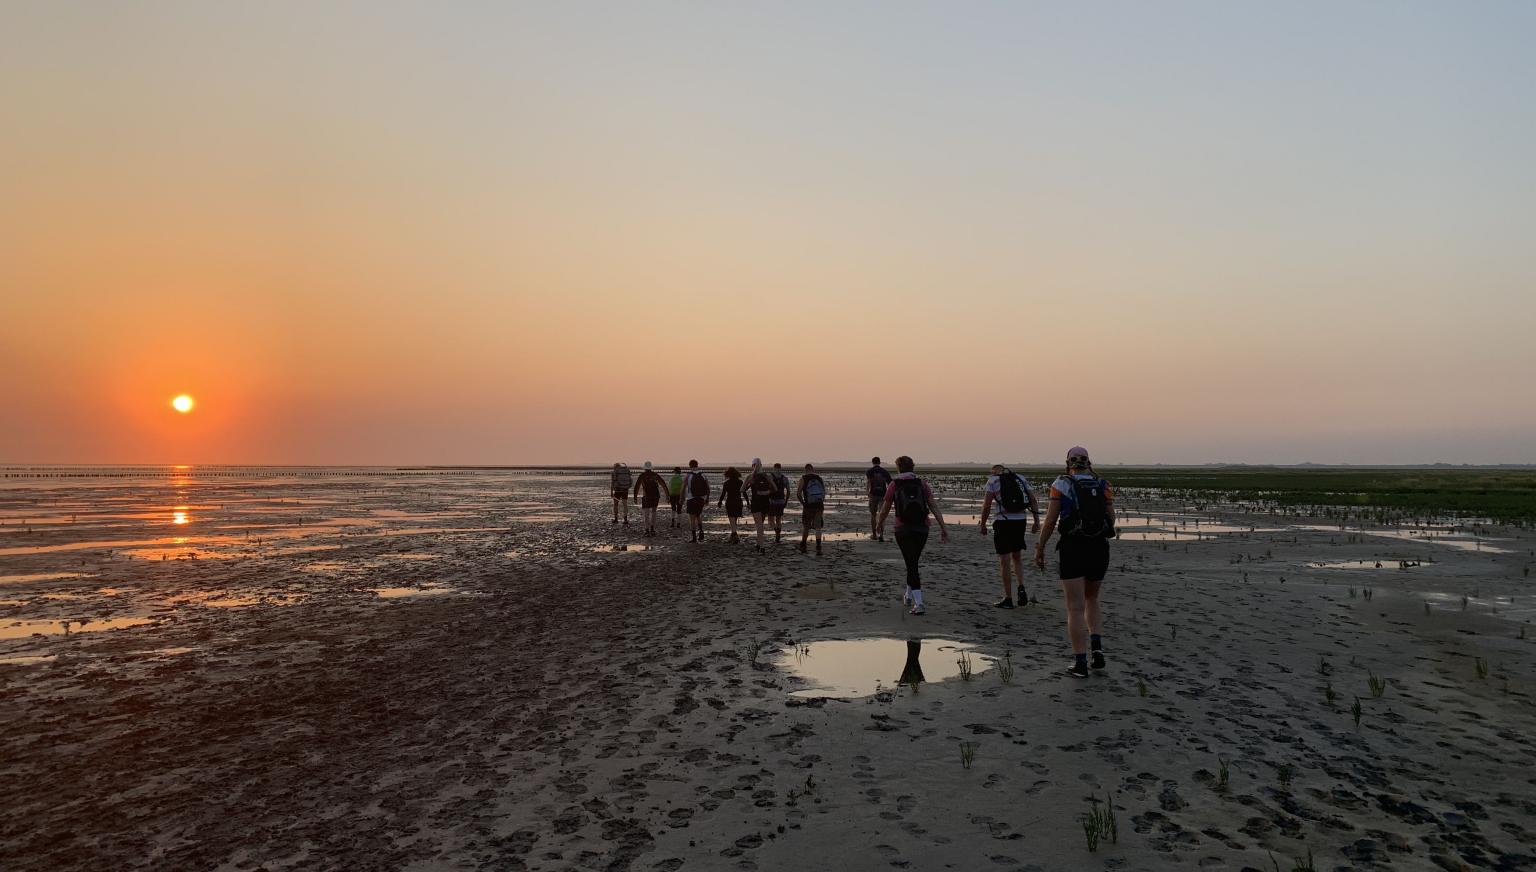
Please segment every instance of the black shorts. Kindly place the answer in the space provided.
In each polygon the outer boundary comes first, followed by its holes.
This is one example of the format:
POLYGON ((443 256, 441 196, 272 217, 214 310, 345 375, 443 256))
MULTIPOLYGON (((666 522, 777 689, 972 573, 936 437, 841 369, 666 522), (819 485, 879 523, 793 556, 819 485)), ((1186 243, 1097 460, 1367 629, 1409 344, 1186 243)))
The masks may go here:
POLYGON ((614 500, 627 500, 630 492, 626 489, 612 489, 612 496, 614 500))
POLYGON ((658 507, 660 502, 660 494, 654 496, 650 495, 643 495, 641 505, 643 509, 654 509, 658 507))
POLYGON ((683 498, 681 494, 669 496, 670 501, 670 505, 674 513, 679 513, 683 511, 683 498))
POLYGON ((781 517, 785 511, 787 503, 783 501, 769 500, 767 514, 774 517, 781 517))
POLYGON ((1059 575, 1062 580, 1081 578, 1094 582, 1102 581, 1107 573, 1109 561, 1109 543, 1107 539, 1070 536, 1063 536, 1059 541, 1057 547, 1059 559, 1059 575))
POLYGON ((1014 520, 1000 520, 995 521, 993 525, 993 538, 996 554, 1001 555, 1007 555, 1021 552, 1024 548, 1028 522, 1022 519, 1014 520))
POLYGON ((882 506, 884 499, 884 494, 879 495, 869 495, 869 513, 873 516, 878 514, 882 506))
POLYGON ((755 514, 770 514, 770 498, 766 495, 753 495, 751 498, 751 512, 755 514))
POLYGON ((692 516, 701 516, 705 507, 706 500, 702 498, 691 498, 686 501, 686 509, 688 514, 692 516))
POLYGON ((803 511, 802 520, 805 527, 816 529, 820 529, 823 524, 825 503, 811 503, 805 505, 803 511))

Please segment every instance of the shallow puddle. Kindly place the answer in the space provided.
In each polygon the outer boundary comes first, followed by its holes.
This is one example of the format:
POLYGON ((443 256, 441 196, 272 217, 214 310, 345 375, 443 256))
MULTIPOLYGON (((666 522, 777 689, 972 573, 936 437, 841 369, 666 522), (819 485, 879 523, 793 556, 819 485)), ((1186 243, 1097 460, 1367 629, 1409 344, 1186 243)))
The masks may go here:
POLYGON ((395 599, 441 595, 459 593, 453 588, 445 586, 441 587, 397 587, 368 589, 381 599, 395 599))
POLYGON ((627 553, 644 552, 654 550, 659 550, 659 546, 648 544, 620 544, 618 545, 599 545, 591 547, 590 550, 597 553, 627 553))
POLYGON ((36 635, 62 635, 67 633, 93 632, 139 626, 152 623, 152 618, 126 617, 113 619, 80 621, 34 620, 14 622, 7 625, 0 625, 0 639, 15 639, 26 638, 36 635))
POLYGON ((0 665, 14 665, 19 666, 34 665, 50 661, 54 659, 55 655, 26 655, 0 658, 0 665))
POLYGON ((779 649, 779 660, 797 686, 792 696, 852 698, 868 696, 906 684, 944 681, 961 675, 963 661, 968 659, 971 675, 978 675, 993 667, 993 660, 975 654, 973 645, 937 638, 907 640, 887 637, 849 640, 824 640, 779 649))
POLYGON ((93 577, 93 573, 67 572, 56 572, 54 573, 20 574, 10 575, 0 575, 0 584, 11 583, 22 583, 66 579, 93 577))
POLYGON ((1392 559, 1370 559, 1307 563, 1307 568, 1333 570, 1366 570, 1401 571, 1420 567, 1423 563, 1418 559, 1390 558, 1392 559))

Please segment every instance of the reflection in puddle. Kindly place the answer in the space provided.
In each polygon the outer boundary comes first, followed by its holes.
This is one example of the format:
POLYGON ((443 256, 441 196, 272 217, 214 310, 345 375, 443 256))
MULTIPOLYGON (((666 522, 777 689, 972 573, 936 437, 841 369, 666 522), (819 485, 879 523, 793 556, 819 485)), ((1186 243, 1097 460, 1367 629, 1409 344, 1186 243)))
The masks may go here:
POLYGON ((535 514, 513 515, 509 516, 508 520, 520 523, 558 523, 573 520, 574 515, 568 514, 558 514, 548 513, 546 514, 535 514))
POLYGON ((850 698, 867 696, 905 684, 943 681, 961 675, 961 652, 968 652, 972 674, 979 674, 993 667, 991 659, 969 654, 976 646, 945 639, 922 639, 871 638, 852 640, 826 640, 780 649, 781 661, 796 682, 806 686, 792 692, 793 696, 850 698))
POLYGON ((62 635, 66 633, 93 632, 138 626, 153 623, 151 618, 127 617, 112 619, 76 621, 32 620, 15 622, 8 625, 0 625, 0 639, 16 639, 25 638, 35 635, 62 635))
POLYGON ((620 544, 618 545, 602 545, 594 546, 589 550, 599 553, 626 553, 641 552, 659 549, 659 546, 655 546, 648 544, 620 544))

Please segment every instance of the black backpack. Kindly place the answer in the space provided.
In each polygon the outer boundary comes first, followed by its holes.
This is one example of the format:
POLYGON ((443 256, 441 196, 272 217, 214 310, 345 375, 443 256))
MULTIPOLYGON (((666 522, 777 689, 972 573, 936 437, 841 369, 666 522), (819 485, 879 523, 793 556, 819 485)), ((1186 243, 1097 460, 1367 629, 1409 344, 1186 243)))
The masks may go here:
POLYGON ((761 472, 753 473, 751 484, 752 493, 756 496, 772 496, 776 490, 773 480, 767 473, 761 472))
POLYGON ((904 524, 926 524, 929 512, 929 508, 922 481, 916 478, 897 480, 896 484, 894 504, 897 516, 904 524))
POLYGON ((1074 492, 1074 508, 1062 529, 1062 535, 1086 538, 1112 538, 1115 534, 1109 519, 1105 490, 1107 483, 1102 479, 1084 480, 1069 476, 1074 492))
POLYGON ((710 485, 702 472, 693 472, 690 478, 689 486, 690 496, 694 498, 707 500, 710 495, 710 485))
POLYGON ((1027 506, 1028 502, 1024 488, 1017 474, 1005 469, 999 477, 999 488, 998 501, 1003 511, 1010 513, 1022 512, 1027 506))

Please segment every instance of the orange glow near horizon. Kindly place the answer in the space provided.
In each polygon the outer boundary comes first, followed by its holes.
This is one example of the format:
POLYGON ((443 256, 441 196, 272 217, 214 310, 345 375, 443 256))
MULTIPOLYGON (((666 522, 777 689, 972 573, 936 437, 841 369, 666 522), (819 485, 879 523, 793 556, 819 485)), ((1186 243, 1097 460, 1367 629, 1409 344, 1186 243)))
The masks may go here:
POLYGON ((173 511, 173 524, 178 525, 184 525, 190 522, 187 506, 178 506, 173 511))

